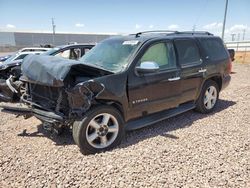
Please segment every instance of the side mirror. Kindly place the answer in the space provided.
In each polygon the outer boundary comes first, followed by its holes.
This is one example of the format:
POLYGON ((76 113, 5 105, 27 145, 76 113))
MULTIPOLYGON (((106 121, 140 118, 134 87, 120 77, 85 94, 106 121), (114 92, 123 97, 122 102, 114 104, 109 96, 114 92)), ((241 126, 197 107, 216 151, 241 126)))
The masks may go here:
POLYGON ((136 67, 136 71, 139 73, 143 73, 141 74, 148 73, 153 73, 158 71, 159 70, 159 66, 156 62, 148 61, 144 61, 146 62, 141 62, 140 66, 136 67))

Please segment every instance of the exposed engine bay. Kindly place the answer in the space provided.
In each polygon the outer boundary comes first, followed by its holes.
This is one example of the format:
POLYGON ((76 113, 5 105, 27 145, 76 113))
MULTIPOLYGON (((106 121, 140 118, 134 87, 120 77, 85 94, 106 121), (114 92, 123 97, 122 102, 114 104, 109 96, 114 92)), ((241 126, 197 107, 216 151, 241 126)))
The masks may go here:
MULTIPOLYGON (((27 106, 29 110, 26 110, 26 114, 30 114, 34 115, 39 119, 43 121, 52 123, 61 121, 65 123, 64 121, 77 119, 77 117, 81 117, 90 107, 92 104, 96 103, 95 98, 97 96, 105 90, 104 85, 93 79, 113 73, 94 67, 82 64, 76 61, 63 59, 47 56, 35 57, 31 56, 31 57, 26 58, 22 66, 22 70, 23 76, 17 79, 20 74, 16 76, 12 75, 5 81, 4 79, 0 85, 2 97, 5 97, 6 101, 15 101, 15 95, 20 98, 21 103, 23 103, 27 106), (52 62, 54 61, 58 62, 55 64, 52 62), (35 112, 39 111, 39 115, 35 112)), ((19 112, 23 116, 23 110, 16 108, 9 108, 5 106, 5 110, 14 111, 18 116, 19 112)))

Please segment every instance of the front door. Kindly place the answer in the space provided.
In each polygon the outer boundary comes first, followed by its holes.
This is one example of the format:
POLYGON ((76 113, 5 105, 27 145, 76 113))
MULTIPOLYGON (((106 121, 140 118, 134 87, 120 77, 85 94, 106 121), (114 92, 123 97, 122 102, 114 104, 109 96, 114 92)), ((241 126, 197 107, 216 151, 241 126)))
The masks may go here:
POLYGON ((179 102, 180 92, 180 71, 176 63, 175 51, 173 45, 171 41, 158 41, 147 45, 144 49, 137 61, 135 67, 140 66, 141 63, 146 62, 156 62, 159 66, 159 71, 152 73, 139 74, 136 70, 131 72, 128 78, 128 89, 129 107, 129 111, 132 116, 136 117, 149 114, 171 108, 178 106, 179 102))

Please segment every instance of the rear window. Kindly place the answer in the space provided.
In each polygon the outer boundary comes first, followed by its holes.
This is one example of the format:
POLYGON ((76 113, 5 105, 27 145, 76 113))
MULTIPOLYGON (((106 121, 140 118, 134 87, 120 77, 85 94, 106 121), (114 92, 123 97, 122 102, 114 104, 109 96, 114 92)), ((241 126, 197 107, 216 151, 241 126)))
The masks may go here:
POLYGON ((207 58, 211 59, 212 60, 220 60, 228 58, 228 55, 226 51, 222 41, 218 39, 200 39, 201 44, 203 47, 206 53, 207 58))
POLYGON ((186 39, 177 39, 179 40, 175 40, 176 50, 177 48, 178 59, 180 64, 186 66, 184 65, 188 65, 200 63, 200 57, 199 50, 197 46, 195 41, 194 40, 186 39))

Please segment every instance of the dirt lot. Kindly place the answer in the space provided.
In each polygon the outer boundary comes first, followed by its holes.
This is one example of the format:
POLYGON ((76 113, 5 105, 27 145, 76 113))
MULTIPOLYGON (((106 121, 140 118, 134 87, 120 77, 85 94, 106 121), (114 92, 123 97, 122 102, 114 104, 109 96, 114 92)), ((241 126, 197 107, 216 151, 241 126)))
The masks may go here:
POLYGON ((16 117, 0 112, 0 187, 108 187, 206 187, 250 187, 250 73, 250 65, 239 64, 233 66, 236 73, 232 75, 231 85, 221 93, 219 102, 215 113, 204 115, 191 111, 162 122, 150 127, 127 133, 120 147, 112 151, 95 155, 83 156, 73 142, 70 132, 66 133, 60 137, 53 137, 42 129, 39 121, 34 118, 26 120, 20 117, 16 119, 16 117))
POLYGON ((237 63, 241 63, 250 64, 250 52, 248 51, 243 51, 241 52, 236 52, 235 56, 235 60, 237 63))

